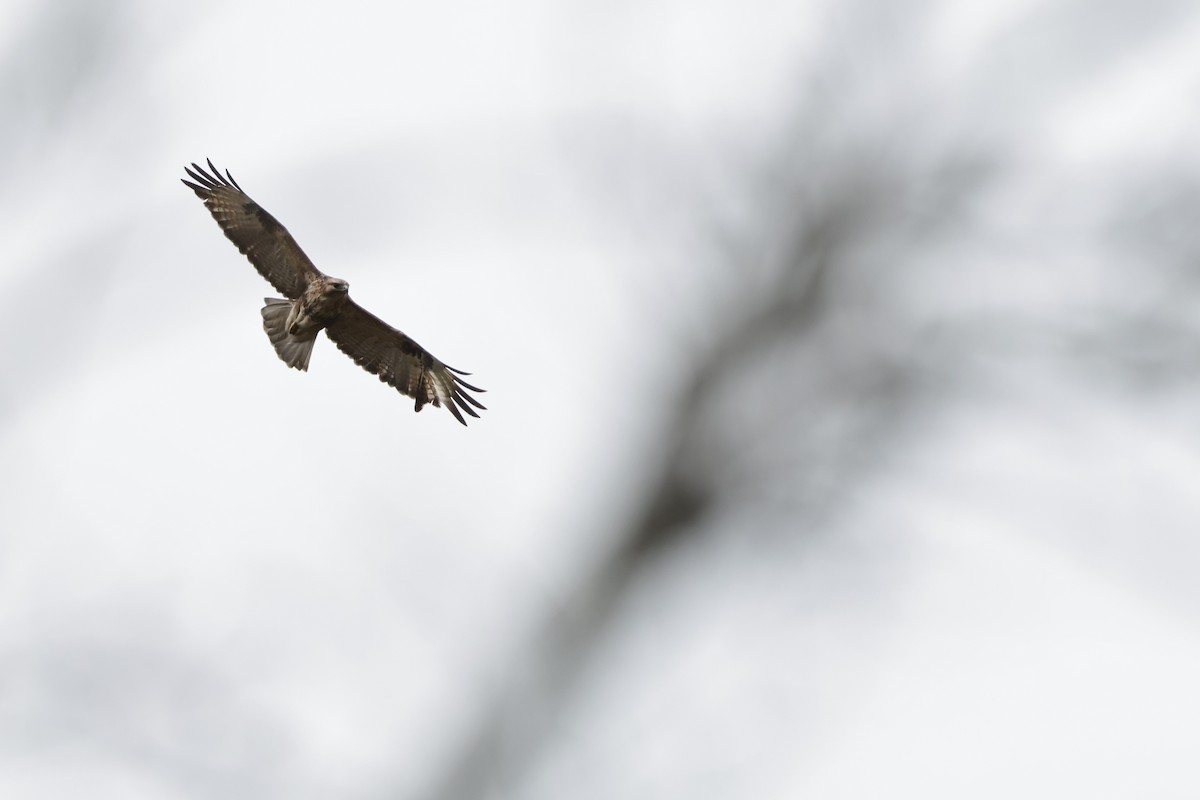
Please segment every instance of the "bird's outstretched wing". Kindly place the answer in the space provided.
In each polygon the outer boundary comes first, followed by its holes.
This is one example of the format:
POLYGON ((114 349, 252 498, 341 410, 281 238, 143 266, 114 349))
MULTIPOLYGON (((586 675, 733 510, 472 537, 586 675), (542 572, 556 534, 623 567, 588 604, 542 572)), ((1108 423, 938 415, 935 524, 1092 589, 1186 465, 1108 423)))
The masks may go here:
POLYGON ((290 299, 298 298, 310 282, 322 276, 282 224, 244 193, 228 171, 222 176, 209 159, 209 172, 194 163, 184 171, 196 182, 183 180, 203 201, 226 235, 276 289, 290 299))
POLYGON ((356 363, 405 395, 415 398, 415 410, 419 412, 426 403, 446 407, 461 424, 466 424, 462 411, 473 417, 479 416, 475 409, 486 409, 468 391, 481 392, 485 391, 463 381, 459 376, 468 374, 446 366, 413 340, 360 307, 352 299, 347 299, 337 319, 326 327, 326 333, 339 349, 351 357, 356 363))

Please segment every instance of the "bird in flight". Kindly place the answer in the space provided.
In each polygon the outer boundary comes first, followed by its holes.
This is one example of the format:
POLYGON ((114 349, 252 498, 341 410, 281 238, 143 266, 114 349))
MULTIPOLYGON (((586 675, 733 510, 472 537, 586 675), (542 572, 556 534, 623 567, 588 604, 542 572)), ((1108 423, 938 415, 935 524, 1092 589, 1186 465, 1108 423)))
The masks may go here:
POLYGON ((414 398, 417 413, 426 404, 446 407, 461 424, 466 424, 463 413, 478 418, 476 410, 486 408, 468 392, 484 392, 461 379, 466 373, 443 364, 412 339, 360 307, 348 295, 348 282, 320 273, 282 224, 245 194, 227 169, 223 177, 208 159, 209 172, 194 163, 184 170, 193 181, 182 180, 203 202, 227 236, 268 282, 288 299, 267 298, 261 311, 264 328, 280 359, 289 366, 306 372, 317 335, 323 329, 336 346, 362 367, 405 395, 414 398))

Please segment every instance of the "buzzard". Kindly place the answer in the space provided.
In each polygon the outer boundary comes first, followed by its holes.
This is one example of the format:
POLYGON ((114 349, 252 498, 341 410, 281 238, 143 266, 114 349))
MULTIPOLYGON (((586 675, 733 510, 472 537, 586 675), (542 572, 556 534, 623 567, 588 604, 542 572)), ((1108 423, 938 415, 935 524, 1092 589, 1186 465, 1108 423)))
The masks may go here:
POLYGON ((223 177, 208 159, 209 172, 194 163, 184 171, 195 181, 181 181, 199 196, 225 233, 265 279, 288 299, 266 298, 261 313, 265 330, 280 359, 289 366, 306 372, 317 335, 323 329, 336 346, 359 365, 406 396, 415 398, 415 411, 419 412, 426 403, 447 408, 461 424, 466 424, 463 413, 478 418, 476 410, 486 408, 468 392, 484 392, 461 379, 468 374, 443 364, 411 338, 360 307, 348 295, 348 282, 320 273, 281 223, 244 193, 227 169, 223 177))

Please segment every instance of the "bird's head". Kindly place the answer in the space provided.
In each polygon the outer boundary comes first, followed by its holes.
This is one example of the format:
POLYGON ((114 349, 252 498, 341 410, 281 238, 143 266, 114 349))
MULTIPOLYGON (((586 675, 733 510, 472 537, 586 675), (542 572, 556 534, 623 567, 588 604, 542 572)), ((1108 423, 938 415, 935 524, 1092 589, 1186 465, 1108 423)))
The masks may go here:
POLYGON ((349 285, 347 281, 334 278, 329 281, 328 286, 329 290, 340 293, 347 293, 349 289, 349 285))

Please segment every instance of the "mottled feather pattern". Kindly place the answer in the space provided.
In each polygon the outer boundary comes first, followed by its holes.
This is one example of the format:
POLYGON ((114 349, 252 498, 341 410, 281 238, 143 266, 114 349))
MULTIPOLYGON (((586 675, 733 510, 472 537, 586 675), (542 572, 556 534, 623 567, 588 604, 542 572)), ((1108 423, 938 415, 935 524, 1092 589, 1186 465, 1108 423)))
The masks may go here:
POLYGON ((485 391, 463 381, 459 376, 468 374, 445 365, 410 338, 349 300, 337 320, 325 328, 329 338, 359 365, 402 393, 415 399, 414 410, 419 411, 427 403, 445 407, 464 425, 463 412, 473 417, 479 416, 475 409, 486 409, 466 391, 485 391))
POLYGON ((290 299, 298 298, 309 282, 323 276, 304 253, 282 224, 244 193, 228 171, 224 176, 208 161, 210 172, 195 164, 185 170, 196 182, 184 181, 202 200, 226 235, 276 289, 290 299))
POLYGON ((228 170, 222 176, 209 159, 207 171, 195 163, 184 170, 193 181, 183 180, 202 200, 229 239, 245 254, 258 271, 292 302, 267 298, 262 314, 264 327, 279 357, 291 367, 306 371, 313 341, 321 324, 334 344, 359 365, 402 393, 414 398, 416 412, 426 405, 445 406, 460 423, 466 424, 464 413, 475 418, 486 407, 468 393, 485 391, 461 380, 466 373, 446 366, 409 337, 360 307, 344 294, 347 284, 337 279, 329 279, 314 266, 282 224, 246 195, 228 170), (323 300, 337 300, 336 308, 327 314, 317 311, 323 300), (289 330, 283 324, 295 308, 296 319, 305 321, 289 330), (340 295, 326 294, 325 284, 340 285, 340 295))

